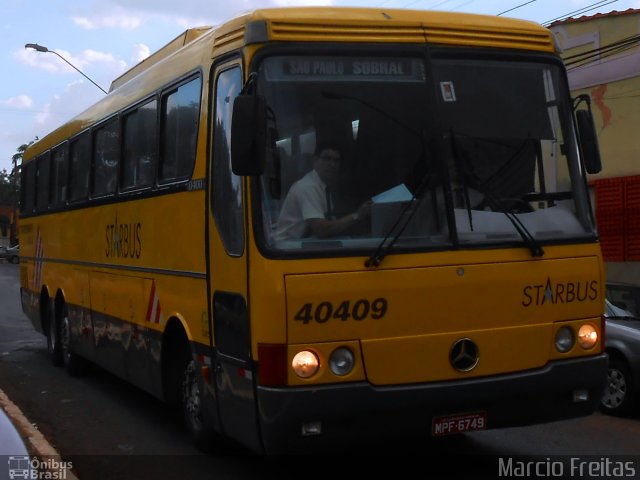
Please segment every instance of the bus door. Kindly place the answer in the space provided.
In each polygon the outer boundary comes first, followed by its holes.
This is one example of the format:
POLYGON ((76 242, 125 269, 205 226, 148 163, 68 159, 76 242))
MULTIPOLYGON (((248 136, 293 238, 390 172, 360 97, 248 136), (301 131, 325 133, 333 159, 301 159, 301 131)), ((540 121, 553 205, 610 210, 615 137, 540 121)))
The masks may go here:
POLYGON ((247 303, 247 258, 245 244, 244 198, 242 178, 233 174, 231 170, 231 118, 233 101, 242 88, 242 75, 239 61, 221 64, 214 67, 212 82, 212 105, 214 109, 211 127, 211 159, 209 188, 208 255, 210 282, 211 315, 214 349, 213 367, 219 419, 221 428, 224 434, 256 449, 260 449, 251 361, 251 352, 247 303))

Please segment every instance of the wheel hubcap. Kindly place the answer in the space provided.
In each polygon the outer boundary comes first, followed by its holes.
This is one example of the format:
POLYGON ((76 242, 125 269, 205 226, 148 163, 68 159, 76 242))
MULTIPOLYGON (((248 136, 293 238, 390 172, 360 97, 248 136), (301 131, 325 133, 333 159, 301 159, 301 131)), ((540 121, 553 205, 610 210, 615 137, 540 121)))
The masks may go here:
POLYGON ((187 414, 192 424, 196 426, 200 425, 200 395, 198 382, 195 373, 195 368, 193 360, 186 369, 183 385, 183 402, 186 414, 187 414))
POLYGON ((51 316, 49 320, 49 336, 48 340, 49 342, 49 351, 52 352, 56 349, 56 343, 57 341, 56 336, 55 319, 51 316))
POLYGON ((607 385, 603 396, 602 403, 609 408, 617 408, 624 402, 627 391, 627 387, 626 380, 623 374, 620 370, 613 368, 608 370, 607 385))
POLYGON ((70 356, 70 339, 69 322, 68 317, 65 316, 62 322, 60 332, 60 337, 61 345, 64 357, 64 358, 68 360, 70 356))

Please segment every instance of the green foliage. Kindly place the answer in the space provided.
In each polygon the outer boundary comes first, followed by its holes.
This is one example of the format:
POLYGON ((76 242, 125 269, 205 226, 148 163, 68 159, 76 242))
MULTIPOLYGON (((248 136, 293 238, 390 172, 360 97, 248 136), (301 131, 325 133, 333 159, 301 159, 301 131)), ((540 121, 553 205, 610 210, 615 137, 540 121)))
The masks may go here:
POLYGON ((0 173, 0 205, 14 205, 17 198, 17 194, 15 186, 13 182, 13 176, 5 170, 1 170, 0 173))
POLYGON ((23 155, 28 147, 38 139, 37 137, 27 144, 23 144, 17 148, 16 154, 12 156, 13 169, 9 173, 6 169, 0 170, 0 205, 17 205, 19 197, 20 185, 20 173, 23 155))
POLYGON ((19 178, 3 169, 0 173, 0 205, 14 205, 18 198, 19 184, 19 178))

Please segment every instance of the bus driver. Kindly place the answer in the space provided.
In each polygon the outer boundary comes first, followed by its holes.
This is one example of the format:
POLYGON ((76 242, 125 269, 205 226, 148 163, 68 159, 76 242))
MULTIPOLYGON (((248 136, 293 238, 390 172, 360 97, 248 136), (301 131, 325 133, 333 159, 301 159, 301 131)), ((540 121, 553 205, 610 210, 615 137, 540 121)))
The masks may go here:
POLYGON ((371 200, 366 201, 354 212, 338 218, 333 218, 331 214, 333 210, 331 196, 328 189, 334 186, 340 172, 341 157, 337 150, 330 148, 323 148, 315 155, 313 163, 313 169, 292 185, 285 199, 277 224, 276 239, 280 240, 301 238, 310 236, 323 238, 340 234, 364 218, 368 216, 370 212, 371 200))

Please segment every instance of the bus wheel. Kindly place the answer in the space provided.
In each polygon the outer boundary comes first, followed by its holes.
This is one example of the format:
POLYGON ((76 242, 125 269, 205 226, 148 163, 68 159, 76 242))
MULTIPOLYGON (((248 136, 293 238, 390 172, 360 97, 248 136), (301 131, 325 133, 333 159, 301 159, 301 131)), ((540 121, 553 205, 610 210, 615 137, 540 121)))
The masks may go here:
POLYGON ((624 360, 612 356, 610 360, 605 391, 601 400, 601 405, 603 412, 611 415, 620 416, 630 413, 634 409, 635 393, 632 387, 632 379, 629 368, 624 360))
POLYGON ((206 426, 203 420, 202 388, 199 379, 195 362, 192 358, 187 364, 183 373, 181 398, 181 402, 186 426, 196 446, 202 450, 207 451, 211 449, 213 445, 214 436, 211 429, 206 426))
POLYGON ((65 305, 60 325, 60 342, 64 367, 70 375, 75 376, 81 375, 84 371, 84 360, 75 353, 71 351, 71 331, 69 317, 67 309, 65 305))
POLYGON ((58 366, 63 366, 63 361, 62 350, 60 342, 60 338, 58 326, 55 316, 55 309, 52 301, 49 300, 47 305, 46 316, 47 340, 47 349, 53 365, 58 366))

